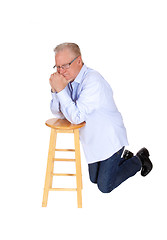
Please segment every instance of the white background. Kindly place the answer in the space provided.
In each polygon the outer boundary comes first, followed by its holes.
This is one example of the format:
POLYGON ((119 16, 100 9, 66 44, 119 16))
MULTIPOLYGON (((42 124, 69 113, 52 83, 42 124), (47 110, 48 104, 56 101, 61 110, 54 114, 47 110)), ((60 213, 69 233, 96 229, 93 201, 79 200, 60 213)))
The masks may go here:
MULTIPOLYGON (((167 179, 166 175, 167 117, 166 111, 167 49, 167 12, 166 1, 143 0, 137 1, 88 0, 82 1, 71 0, 57 1, 37 1, 6 0, 0 3, 0 22, 1 26, 0 49, 0 85, 1 123, 0 127, 1 145, 0 179, 1 187, 0 207, 1 229, 1 239, 83 239, 152 239, 166 239, 166 216, 167 212, 166 203, 167 199, 166 188, 167 179), (82 52, 84 63, 100 72, 112 86, 116 103, 123 116, 124 122, 127 129, 130 146, 127 148, 135 153, 143 146, 148 147, 154 166, 153 171, 145 178, 141 177, 140 173, 128 180, 119 187, 109 194, 102 194, 89 180, 86 161, 82 151, 83 191, 83 209, 77 209, 76 192, 53 192, 49 193, 48 208, 41 208, 50 131, 45 125, 46 120, 53 117, 49 108, 51 97, 48 79, 53 70, 54 60, 53 49, 57 44, 68 41, 78 43, 82 52)), ((70 140, 67 137, 63 144, 68 144, 70 140)))

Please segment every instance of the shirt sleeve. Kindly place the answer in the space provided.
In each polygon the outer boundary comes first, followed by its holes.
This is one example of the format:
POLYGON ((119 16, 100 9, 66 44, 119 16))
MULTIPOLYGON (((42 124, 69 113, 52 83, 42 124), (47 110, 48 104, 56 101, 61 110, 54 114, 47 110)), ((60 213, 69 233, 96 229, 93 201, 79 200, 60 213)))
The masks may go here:
POLYGON ((60 102, 61 108, 61 110, 67 120, 74 124, 78 124, 82 122, 87 120, 88 116, 89 116, 99 107, 100 95, 100 87, 98 79, 87 77, 82 85, 82 89, 81 90, 78 98, 76 102, 73 101, 70 96, 67 92, 66 89, 64 89, 58 93, 57 92, 57 96, 60 102))
POLYGON ((56 118, 63 119, 65 118, 61 111, 60 107, 60 103, 58 97, 57 98, 57 93, 55 92, 56 93, 51 92, 52 96, 52 101, 51 99, 50 107, 51 111, 56 118))

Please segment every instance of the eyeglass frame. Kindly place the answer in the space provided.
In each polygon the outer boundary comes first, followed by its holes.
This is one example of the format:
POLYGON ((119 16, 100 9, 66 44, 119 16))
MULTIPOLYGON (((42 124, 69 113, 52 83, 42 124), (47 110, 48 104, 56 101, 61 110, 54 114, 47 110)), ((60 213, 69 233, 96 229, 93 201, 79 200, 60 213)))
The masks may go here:
POLYGON ((56 66, 56 65, 52 68, 56 68, 60 70, 61 67, 63 70, 64 70, 69 68, 70 66, 79 56, 75 57, 70 63, 65 64, 61 66, 56 66), (66 67, 65 68, 65 66, 66 66, 66 67))

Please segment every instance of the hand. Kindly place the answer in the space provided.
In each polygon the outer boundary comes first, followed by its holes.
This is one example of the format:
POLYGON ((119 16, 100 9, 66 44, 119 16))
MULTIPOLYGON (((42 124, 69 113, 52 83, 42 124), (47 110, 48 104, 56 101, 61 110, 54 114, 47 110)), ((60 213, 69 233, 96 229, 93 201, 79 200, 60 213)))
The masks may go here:
POLYGON ((54 91, 58 92, 62 91, 68 84, 70 81, 68 81, 60 74, 56 72, 57 73, 53 73, 50 77, 49 81, 53 92, 56 92, 54 91))

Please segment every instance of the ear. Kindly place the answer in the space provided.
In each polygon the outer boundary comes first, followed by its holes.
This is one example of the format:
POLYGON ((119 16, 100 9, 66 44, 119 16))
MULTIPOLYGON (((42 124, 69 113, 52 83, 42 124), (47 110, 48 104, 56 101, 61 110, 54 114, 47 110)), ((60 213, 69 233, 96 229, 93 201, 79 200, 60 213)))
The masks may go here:
POLYGON ((78 58, 78 62, 77 60, 78 64, 82 64, 82 59, 80 55, 78 58))

